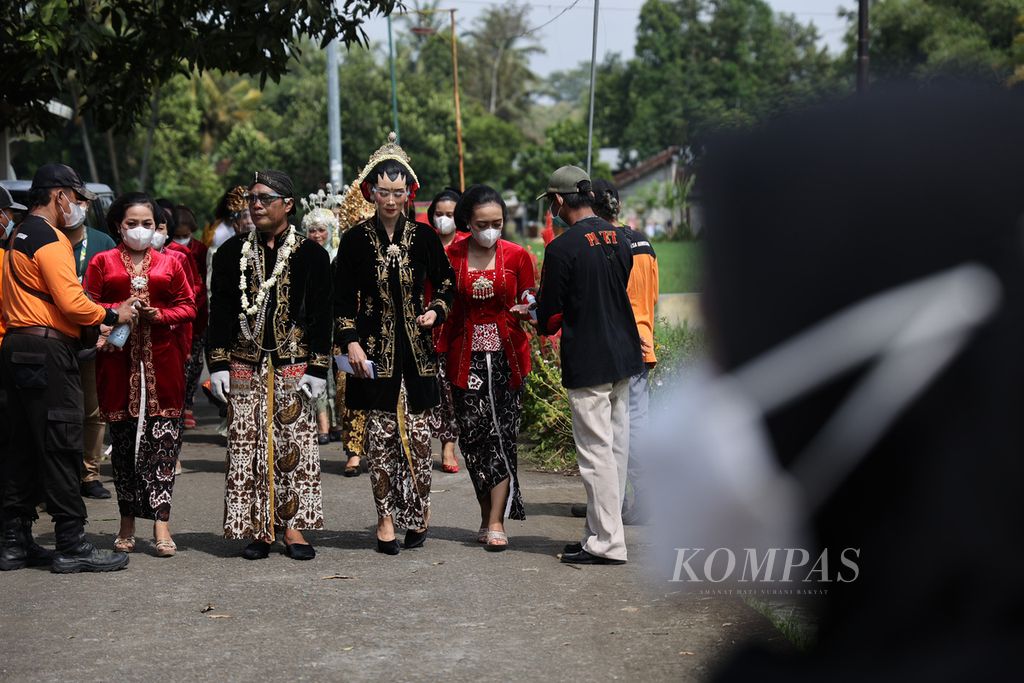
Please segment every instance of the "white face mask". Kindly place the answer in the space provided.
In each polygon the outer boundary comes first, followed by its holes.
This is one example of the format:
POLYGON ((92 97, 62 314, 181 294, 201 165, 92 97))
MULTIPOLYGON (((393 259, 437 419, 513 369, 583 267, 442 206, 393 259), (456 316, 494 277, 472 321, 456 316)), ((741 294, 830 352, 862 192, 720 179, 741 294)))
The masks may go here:
POLYGON ((61 211, 64 222, 64 230, 70 230, 75 229, 84 223, 87 215, 85 209, 75 202, 69 200, 69 212, 61 211))
POLYGON ((454 232, 456 228, 454 220, 452 217, 444 216, 434 216, 434 222, 435 226, 440 233, 441 234, 446 236, 454 232))
MULTIPOLYGON (((988 269, 969 263, 878 294, 829 317, 725 375, 716 375, 708 366, 683 373, 680 388, 666 400, 664 414, 653 419, 643 444, 651 459, 644 469, 645 494, 656 526, 652 536, 662 541, 655 550, 658 579, 681 581, 684 589, 706 589, 712 576, 716 587, 743 587, 743 570, 753 551, 757 564, 778 549, 773 576, 779 577, 789 560, 786 549, 806 549, 810 560, 793 570, 803 578, 819 558, 807 531, 813 515, 824 505, 890 428, 968 344, 972 332, 996 312, 1002 297, 999 283, 988 269), (869 368, 786 470, 780 464, 765 426, 765 417, 857 367, 869 368), (688 577, 690 568, 703 582, 688 577), (733 556, 735 571, 726 572, 733 556)), ((828 548, 830 561, 837 564, 842 548, 828 548)))
POLYGON ((494 246, 501 236, 502 232, 499 228, 487 228, 483 230, 472 229, 472 237, 483 247, 488 249, 494 246))
POLYGON ((177 237, 173 238, 174 242, 181 245, 187 245, 190 241, 191 237, 185 236, 187 237, 177 237))
POLYGON ((143 251, 151 246, 153 242, 153 238, 155 234, 155 230, 151 228, 137 227, 121 231, 125 244, 134 251, 143 251))
POLYGON ((162 250, 167 241, 167 234, 160 232, 154 232, 152 236, 151 245, 154 249, 158 250, 162 250))

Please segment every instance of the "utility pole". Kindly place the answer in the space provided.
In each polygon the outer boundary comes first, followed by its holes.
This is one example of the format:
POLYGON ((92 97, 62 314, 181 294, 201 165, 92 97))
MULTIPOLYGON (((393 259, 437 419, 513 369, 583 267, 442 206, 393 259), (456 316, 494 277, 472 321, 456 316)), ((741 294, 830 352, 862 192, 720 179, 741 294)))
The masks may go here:
POLYGON ((330 181, 336 192, 340 192, 343 186, 342 153, 339 87, 337 41, 332 40, 327 47, 328 118, 329 140, 329 171, 330 181))
POLYGON ((859 0, 858 21, 857 66, 857 90, 858 94, 866 93, 868 89, 870 35, 869 34, 869 0, 859 0))
POLYGON ((592 43, 592 57, 590 81, 590 92, 589 115, 586 172, 591 174, 593 143, 593 132, 595 101, 596 63, 596 44, 598 32, 599 0, 594 0, 593 36, 592 43))
POLYGON ((459 186, 460 192, 465 192, 464 165, 464 154, 462 134, 462 125, 458 73, 457 46, 457 40, 455 20, 455 8, 450 10, 451 26, 452 60, 453 66, 454 101, 456 122, 456 130, 459 170, 459 186))
POLYGON ((392 23, 391 16, 388 15, 387 20, 389 48, 390 73, 391 77, 392 105, 393 125, 393 129, 396 135, 396 141, 400 143, 400 133, 398 119, 397 87, 395 61, 392 32, 392 23))

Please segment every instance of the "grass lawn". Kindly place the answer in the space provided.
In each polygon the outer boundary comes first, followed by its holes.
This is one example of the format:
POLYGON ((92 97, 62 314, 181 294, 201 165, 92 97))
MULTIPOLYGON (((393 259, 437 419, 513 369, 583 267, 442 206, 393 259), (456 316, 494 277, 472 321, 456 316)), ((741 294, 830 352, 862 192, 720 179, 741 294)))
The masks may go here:
POLYGON ((653 243, 659 266, 659 293, 690 293, 699 291, 700 259, 700 243, 691 241, 676 241, 674 242, 657 242, 653 243))
MULTIPOLYGON (((688 241, 654 242, 653 245, 656 252, 659 266, 659 293, 690 293, 699 291, 699 258, 700 246, 698 242, 688 241)), ((525 246, 538 257, 538 266, 543 259, 543 244, 540 239, 526 241, 525 246)))

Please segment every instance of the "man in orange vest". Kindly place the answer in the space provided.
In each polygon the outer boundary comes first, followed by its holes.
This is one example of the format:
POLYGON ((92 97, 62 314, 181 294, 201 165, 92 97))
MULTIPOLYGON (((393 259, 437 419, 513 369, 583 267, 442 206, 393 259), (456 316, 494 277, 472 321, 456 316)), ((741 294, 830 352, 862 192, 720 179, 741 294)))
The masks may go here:
POLYGON ((30 213, 13 233, 4 258, 2 312, 8 326, 0 350, 0 376, 7 391, 17 392, 18 400, 11 402, 6 413, 10 436, 10 448, 3 455, 4 489, 0 498, 4 516, 0 551, 0 570, 14 570, 30 565, 51 565, 54 572, 111 571, 127 566, 128 555, 97 549, 85 539, 86 509, 79 492, 82 465, 84 404, 77 355, 81 327, 133 322, 136 298, 127 299, 116 308, 106 309, 88 299, 78 279, 70 240, 62 229, 76 224, 84 210, 75 199, 95 199, 72 168, 61 164, 45 164, 36 172, 28 199, 30 213), (56 526, 56 555, 32 541, 31 527, 40 494, 56 526))

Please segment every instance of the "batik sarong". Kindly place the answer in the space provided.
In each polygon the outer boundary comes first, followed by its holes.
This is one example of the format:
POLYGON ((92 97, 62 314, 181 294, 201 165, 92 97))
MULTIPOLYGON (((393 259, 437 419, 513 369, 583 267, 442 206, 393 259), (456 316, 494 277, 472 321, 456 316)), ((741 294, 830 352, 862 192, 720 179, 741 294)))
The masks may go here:
POLYGON ((264 358, 259 367, 233 361, 230 370, 230 392, 228 398, 228 448, 224 532, 227 538, 273 541, 276 527, 295 529, 323 529, 323 510, 319 453, 313 404, 296 388, 305 371, 305 363, 272 368, 269 360, 264 358))
POLYGON ((460 430, 459 444, 478 499, 486 498, 495 486, 510 478, 510 493, 505 512, 507 518, 525 520, 525 512, 517 475, 517 441, 521 422, 523 389, 509 389, 511 371, 504 352, 473 352, 471 357, 467 389, 453 387, 453 397, 460 430))
POLYGON ((438 373, 437 378, 440 396, 440 403, 428 412, 428 417, 433 437, 438 439, 443 444, 456 442, 459 436, 459 430, 453 403, 452 388, 446 374, 446 357, 443 353, 438 355, 438 373))
POLYGON ((205 359, 204 352, 205 340, 203 336, 195 335, 192 342, 191 357, 185 362, 185 389, 184 410, 189 411, 193 411, 195 394, 197 387, 198 381, 202 373, 205 359))
POLYGON ((396 412, 376 410, 366 411, 366 449, 364 455, 368 461, 372 489, 378 517, 391 516, 398 527, 417 529, 425 527, 425 519, 430 503, 431 472, 433 464, 430 442, 431 432, 426 413, 410 414, 403 385, 399 393, 399 402, 396 412))
POLYGON ((139 421, 134 419, 110 422, 111 448, 111 459, 119 511, 122 517, 133 517, 165 522, 169 521, 176 466, 181 444, 180 417, 144 417, 140 430, 139 421))

